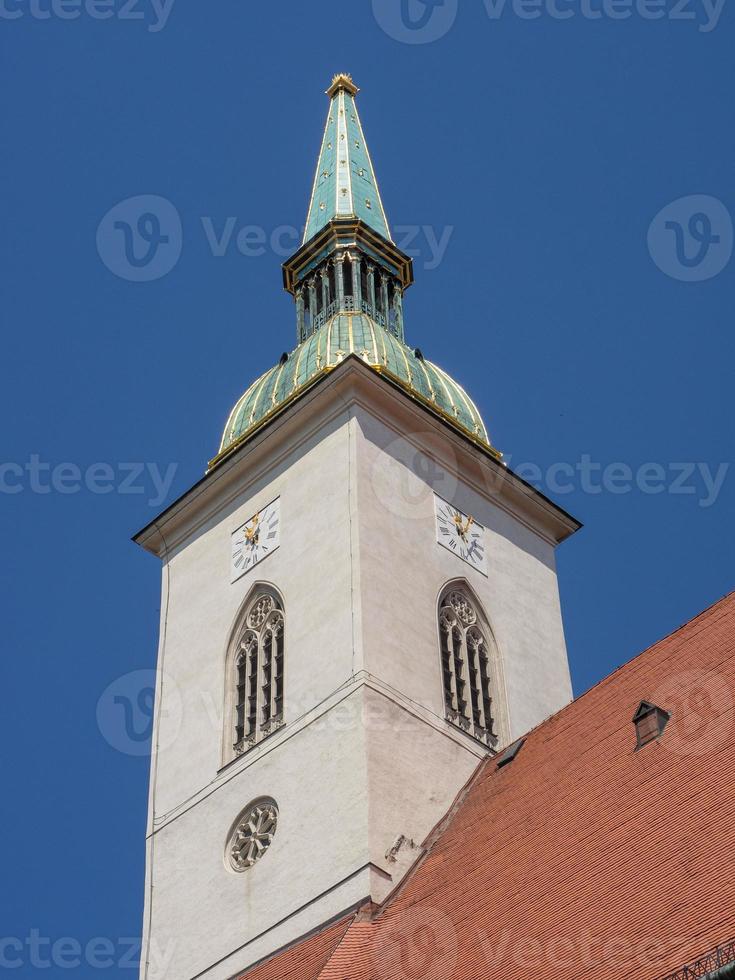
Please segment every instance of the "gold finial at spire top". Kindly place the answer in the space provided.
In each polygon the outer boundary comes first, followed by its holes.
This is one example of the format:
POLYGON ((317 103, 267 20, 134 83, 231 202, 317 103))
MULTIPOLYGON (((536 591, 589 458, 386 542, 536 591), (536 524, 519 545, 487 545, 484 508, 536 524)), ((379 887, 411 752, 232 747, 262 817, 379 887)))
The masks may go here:
POLYGON ((351 75, 347 73, 341 73, 334 75, 331 86, 326 93, 331 99, 339 90, 344 90, 353 96, 359 92, 359 88, 354 83, 351 75))

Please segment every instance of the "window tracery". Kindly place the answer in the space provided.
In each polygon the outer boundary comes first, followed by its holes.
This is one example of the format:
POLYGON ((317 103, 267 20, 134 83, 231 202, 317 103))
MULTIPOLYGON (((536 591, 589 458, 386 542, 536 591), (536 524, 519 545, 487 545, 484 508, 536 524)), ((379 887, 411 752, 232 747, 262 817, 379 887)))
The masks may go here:
POLYGON ((451 587, 440 600, 439 615, 440 649, 446 716, 448 720, 487 745, 494 745, 496 738, 491 691, 490 648, 489 644, 490 632, 482 623, 476 604, 465 590, 451 587))
POLYGON ((246 607, 236 639, 229 669, 234 676, 230 681, 234 690, 232 718, 229 739, 234 756, 240 755, 284 724, 284 677, 285 657, 284 644, 285 628, 283 604, 271 591, 261 590, 256 593, 246 607))

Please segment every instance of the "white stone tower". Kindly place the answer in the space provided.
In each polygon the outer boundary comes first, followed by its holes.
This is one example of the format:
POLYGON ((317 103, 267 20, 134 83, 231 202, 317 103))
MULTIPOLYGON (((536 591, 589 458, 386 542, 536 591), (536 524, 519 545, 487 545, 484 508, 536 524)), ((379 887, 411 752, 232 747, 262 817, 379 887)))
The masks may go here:
POLYGON ((504 466, 471 399, 455 381, 404 341, 403 294, 412 282, 411 262, 393 243, 355 104, 356 88, 348 75, 335 77, 303 245, 284 267, 285 286, 295 297, 298 346, 248 389, 229 417, 220 449, 202 480, 136 536, 136 541, 163 561, 163 597, 147 843, 146 903, 142 979, 225 980, 361 902, 384 900, 420 854, 420 845, 484 757, 508 744, 569 701, 571 692, 555 572, 555 547, 580 525, 504 466))

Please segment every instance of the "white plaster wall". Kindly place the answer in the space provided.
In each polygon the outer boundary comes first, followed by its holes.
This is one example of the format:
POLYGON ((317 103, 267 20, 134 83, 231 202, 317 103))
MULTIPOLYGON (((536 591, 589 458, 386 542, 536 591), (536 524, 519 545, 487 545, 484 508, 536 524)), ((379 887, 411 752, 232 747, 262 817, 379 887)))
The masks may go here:
POLYGON ((348 427, 344 423, 287 459, 269 479, 248 490, 193 537, 168 562, 168 606, 159 660, 164 679, 159 725, 160 750, 156 775, 156 810, 159 815, 171 811, 212 782, 220 766, 225 657, 228 640, 239 611, 256 582, 275 584, 285 601, 288 654, 285 678, 286 719, 288 724, 319 703, 351 677, 354 656, 350 548, 351 522, 348 494, 349 450, 348 427), (234 584, 230 583, 230 533, 277 496, 281 496, 281 547, 234 584), (177 694, 184 712, 176 710, 177 694))
MULTIPOLYGON (((357 722, 346 723, 344 710, 338 719, 322 718, 321 722, 298 730, 289 740, 237 774, 155 833, 152 847, 154 892, 150 930, 157 950, 172 954, 166 980, 185 980, 215 966, 211 977, 228 977, 281 944, 291 940, 368 894, 367 793, 364 732, 357 722), (268 853, 246 873, 234 873, 225 866, 225 845, 233 822, 250 801, 261 796, 272 796, 280 806, 277 832, 268 853), (300 915, 286 923, 276 938, 263 934, 302 910, 300 915), (360 879, 344 880, 365 868, 360 879), (328 891, 344 882, 339 892, 328 891), (308 904, 322 895, 316 906, 308 904)), ((359 718, 359 691, 353 693, 351 715, 359 718)))
MULTIPOLYGON (((492 628, 500 656, 505 689, 494 692, 502 745, 524 733, 571 700, 572 692, 560 610, 553 546, 499 506, 489 493, 479 492, 446 466, 439 465, 409 439, 361 408, 357 413, 359 527, 364 656, 367 671, 443 719, 443 699, 438 647, 437 602, 442 588, 453 579, 465 578, 480 600, 492 628), (436 543, 433 491, 486 527, 487 577, 436 543)), ((428 427, 415 438, 437 442, 428 427)))
POLYGON ((418 849, 434 826, 445 816, 458 794, 486 754, 482 746, 470 750, 465 740, 399 704, 385 693, 365 688, 368 795, 368 827, 371 862, 393 877, 391 882, 377 877, 373 887, 373 899, 381 902, 399 882, 413 859, 420 853, 418 849), (403 865, 401 851, 396 864, 385 857, 401 837, 414 842, 416 849, 407 849, 406 854, 409 865, 403 865))

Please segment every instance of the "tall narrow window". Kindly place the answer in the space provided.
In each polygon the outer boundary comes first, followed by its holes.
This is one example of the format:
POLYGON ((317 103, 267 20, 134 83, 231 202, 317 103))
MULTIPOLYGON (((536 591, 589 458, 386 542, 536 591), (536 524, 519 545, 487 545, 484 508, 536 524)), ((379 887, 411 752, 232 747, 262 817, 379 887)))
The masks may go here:
POLYGON ((487 745, 494 745, 497 737, 494 728, 491 688, 490 650, 488 646, 489 630, 482 622, 475 603, 464 589, 451 587, 440 600, 439 617, 440 649, 446 716, 448 720, 487 745))
POLYGON ((284 723, 284 615, 282 602, 270 589, 256 592, 247 606, 236 634, 234 653, 229 659, 232 710, 227 739, 228 750, 226 754, 228 758, 245 752, 284 723))
POLYGON ((235 743, 241 743, 255 733, 255 713, 257 674, 257 636, 252 630, 247 630, 241 640, 235 666, 236 670, 236 702, 235 743))

